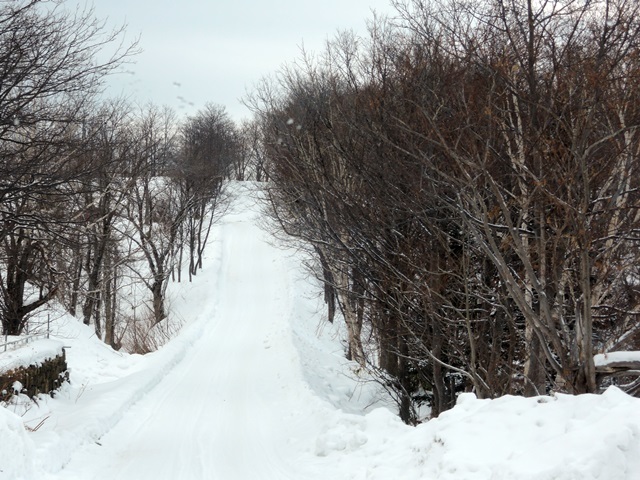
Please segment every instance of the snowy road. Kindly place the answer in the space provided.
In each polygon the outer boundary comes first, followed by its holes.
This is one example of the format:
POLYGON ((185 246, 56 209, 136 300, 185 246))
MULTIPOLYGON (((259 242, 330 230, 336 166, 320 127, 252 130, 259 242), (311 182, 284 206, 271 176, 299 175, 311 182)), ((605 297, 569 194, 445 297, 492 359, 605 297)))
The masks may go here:
POLYGON ((460 396, 457 407, 412 429, 401 423, 375 382, 363 382, 365 375, 354 376, 354 365, 345 360, 340 325, 323 323, 319 285, 299 274, 303 254, 273 247, 271 237, 257 226, 261 216, 250 195, 257 187, 234 184, 235 208, 217 225, 206 264, 193 283, 172 284, 171 314, 186 321, 182 331, 160 350, 145 356, 119 355, 94 338, 91 329, 69 318, 60 338, 70 345, 71 384, 54 399, 42 399, 41 412, 30 412, 26 425, 43 427, 26 433, 19 416, 0 410, 0 480, 390 480, 511 480, 635 480, 640 478, 640 401, 612 387, 601 395, 477 399, 470 392, 460 396))
POLYGON ((304 438, 312 438, 301 406, 313 404, 311 393, 303 383, 296 349, 292 343, 289 322, 291 311, 291 291, 284 252, 267 243, 266 234, 255 225, 253 214, 249 210, 225 217, 217 245, 223 251, 217 282, 218 290, 210 292, 210 302, 216 302, 215 313, 209 318, 201 318, 203 333, 181 362, 172 369, 157 386, 127 412, 119 423, 95 445, 78 452, 62 473, 64 478, 75 479, 143 480, 148 479, 290 479, 313 478, 314 469, 305 451, 304 438), (306 459, 291 457, 296 450, 306 459))

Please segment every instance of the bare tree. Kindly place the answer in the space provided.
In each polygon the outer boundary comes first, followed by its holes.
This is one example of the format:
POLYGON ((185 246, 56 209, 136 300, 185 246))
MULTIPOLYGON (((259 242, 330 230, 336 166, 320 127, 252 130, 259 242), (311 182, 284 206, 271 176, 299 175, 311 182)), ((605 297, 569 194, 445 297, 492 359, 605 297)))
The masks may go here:
POLYGON ((98 92, 105 75, 117 68, 133 52, 132 48, 118 49, 117 44, 123 31, 106 32, 103 24, 94 19, 91 11, 81 11, 73 14, 62 11, 58 6, 35 0, 2 3, 0 10, 0 154, 0 213, 3 219, 0 229, 2 240, 1 263, 5 267, 0 275, 2 319, 4 333, 17 334, 23 330, 28 314, 51 299, 56 292, 60 277, 56 273, 51 259, 52 243, 65 244, 67 237, 65 227, 78 218, 73 215, 77 208, 70 184, 92 168, 92 164, 78 165, 74 160, 76 151, 81 148, 76 134, 94 94, 98 92), (105 61, 96 61, 97 55, 113 44, 117 45, 113 55, 105 61), (26 289, 35 287, 39 292, 35 301, 27 300, 26 289))
MULTIPOLYGON (((542 392, 550 385, 576 393, 597 391, 593 357, 597 327, 606 338, 606 320, 598 325, 593 322, 600 312, 611 311, 612 300, 629 289, 624 286, 630 273, 628 260, 638 255, 634 237, 637 207, 631 177, 636 166, 628 161, 629 141, 637 126, 619 120, 629 118, 634 107, 625 102, 615 105, 611 100, 625 97, 620 86, 635 77, 632 52, 638 39, 637 5, 626 2, 605 2, 599 6, 586 1, 537 5, 533 2, 496 2, 488 6, 476 5, 426 10, 425 5, 419 18, 431 21, 409 20, 413 30, 432 43, 438 42, 464 68, 457 89, 434 99, 434 104, 422 107, 430 123, 433 147, 458 168, 450 181, 462 180, 453 203, 459 204, 466 227, 495 265, 526 326, 527 354, 524 373, 530 394, 542 392), (460 126, 454 131, 449 129, 445 114, 460 126), (605 257, 607 266, 598 266, 605 257)), ((625 306, 616 316, 637 318, 637 301, 626 295, 625 306)))
POLYGON ((156 324, 166 318, 165 295, 178 245, 179 233, 187 214, 188 206, 179 195, 178 187, 167 174, 177 154, 177 127, 173 111, 150 106, 141 112, 136 128, 137 151, 131 153, 136 159, 132 189, 126 205, 126 217, 131 229, 128 233, 130 241, 136 245, 144 260, 143 265, 132 263, 127 265, 147 287, 152 296, 150 312, 156 324))
POLYGON ((264 142, 262 137, 263 131, 259 124, 259 120, 253 120, 242 123, 241 130, 241 139, 243 147, 242 151, 243 153, 245 172, 253 179, 258 182, 263 182, 268 181, 266 161, 266 154, 264 148, 264 142))
POLYGON ((202 257, 214 220, 225 208, 227 200, 223 187, 228 176, 243 177, 246 168, 239 135, 234 124, 224 109, 211 103, 194 116, 189 118, 182 127, 181 154, 174 168, 173 177, 178 184, 188 212, 183 232, 189 255, 189 278, 196 274, 198 269, 202 268, 202 257))
POLYGON ((434 415, 454 405, 457 392, 471 389, 484 398, 511 393, 531 395, 555 389, 576 393, 596 391, 603 379, 595 375, 593 352, 637 344, 638 301, 636 284, 638 200, 636 195, 637 107, 636 93, 638 21, 635 2, 545 2, 517 1, 428 3, 417 1, 396 4, 400 17, 393 23, 380 19, 372 23, 368 43, 347 34, 339 35, 322 57, 282 70, 277 82, 265 82, 252 97, 267 159, 272 216, 285 232, 308 241, 316 255, 318 275, 324 283, 329 319, 340 308, 348 326, 347 354, 375 373, 396 394, 403 420, 414 422, 416 405, 426 398, 434 415))

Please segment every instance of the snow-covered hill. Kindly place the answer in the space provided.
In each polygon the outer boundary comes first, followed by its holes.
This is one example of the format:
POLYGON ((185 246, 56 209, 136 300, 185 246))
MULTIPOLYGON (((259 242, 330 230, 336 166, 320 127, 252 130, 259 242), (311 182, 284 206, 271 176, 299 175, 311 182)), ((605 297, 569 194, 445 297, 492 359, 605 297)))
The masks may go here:
POLYGON ((373 382, 358 382, 352 365, 344 359, 340 327, 321 323, 322 309, 317 285, 304 274, 299 252, 278 247, 268 233, 258 227, 260 212, 252 198, 258 193, 256 185, 232 185, 237 195, 234 205, 215 230, 204 270, 191 283, 171 284, 171 314, 185 324, 177 337, 159 351, 142 357, 114 352, 92 337, 90 330, 61 314, 56 317, 57 338, 67 345, 72 382, 55 399, 43 398, 38 406, 0 410, 0 479, 90 480, 199 479, 453 479, 612 479, 640 479, 640 402, 612 388, 602 396, 477 399, 471 394, 461 395, 458 406, 437 419, 414 428, 401 424, 384 394, 373 382))

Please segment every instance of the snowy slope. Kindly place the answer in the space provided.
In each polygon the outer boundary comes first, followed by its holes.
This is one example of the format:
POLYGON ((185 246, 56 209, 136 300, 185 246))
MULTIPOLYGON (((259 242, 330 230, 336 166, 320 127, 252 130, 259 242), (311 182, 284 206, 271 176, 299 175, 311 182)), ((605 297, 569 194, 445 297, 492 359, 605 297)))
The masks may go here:
POLYGON ((142 357, 115 353, 91 337, 90 331, 70 320, 59 331, 69 349, 72 383, 55 399, 45 399, 22 418, 31 426, 47 418, 36 432, 24 432, 21 418, 8 410, 0 411, 0 446, 0 468, 0 480, 185 479, 465 479, 572 479, 635 480, 640 478, 640 402, 612 388, 602 396, 477 399, 469 393, 462 396, 457 407, 437 419, 414 428, 403 425, 385 404, 385 396, 374 384, 355 381, 352 366, 344 360, 339 326, 319 323, 322 314, 316 285, 303 274, 299 252, 278 247, 269 235, 258 227, 259 211, 252 198, 256 186, 235 184, 236 205, 217 226, 205 267, 192 283, 172 284, 171 311, 185 323, 179 335, 159 351, 142 357))

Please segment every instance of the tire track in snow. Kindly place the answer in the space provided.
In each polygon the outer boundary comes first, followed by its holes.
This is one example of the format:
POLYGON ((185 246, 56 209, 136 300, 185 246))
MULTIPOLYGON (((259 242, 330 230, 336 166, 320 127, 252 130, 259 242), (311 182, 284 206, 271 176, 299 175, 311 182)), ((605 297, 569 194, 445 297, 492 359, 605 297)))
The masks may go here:
MULTIPOLYGON (((56 455, 47 455, 48 463, 39 467, 48 474, 55 474, 63 469, 71 460, 73 454, 84 447, 99 444, 103 437, 122 421, 128 411, 158 386, 174 368, 182 362, 187 354, 201 339, 208 323, 201 321, 196 321, 185 326, 176 338, 155 354, 151 367, 146 370, 133 373, 130 377, 126 377, 104 385, 89 386, 96 389, 96 396, 101 395, 94 405, 86 406, 84 410, 78 412, 80 416, 85 417, 84 422, 79 427, 63 432, 59 435, 54 432, 40 445, 39 449, 54 450, 56 455), (114 387, 117 391, 110 391, 114 387)), ((217 304, 213 303, 201 313, 201 317, 214 316, 217 304)), ((58 421, 58 412, 53 412, 50 423, 58 421)), ((69 416, 75 416, 74 411, 63 413, 69 416)))
MULTIPOLYGON (((314 434, 305 429, 305 404, 311 395, 301 376, 297 352, 292 342, 289 320, 291 313, 291 289, 282 251, 265 241, 265 234, 255 224, 255 218, 245 200, 244 213, 228 214, 220 229, 223 255, 216 291, 217 314, 210 321, 200 320, 198 326, 199 339, 181 357, 179 363, 158 382, 154 389, 126 412, 121 420, 101 441, 102 446, 91 446, 78 453, 65 471, 65 478, 138 480, 168 478, 201 479, 312 479, 310 465, 298 454, 306 449, 301 444, 301 433, 309 440, 314 434)), ((319 479, 327 477, 316 471, 319 479)))

